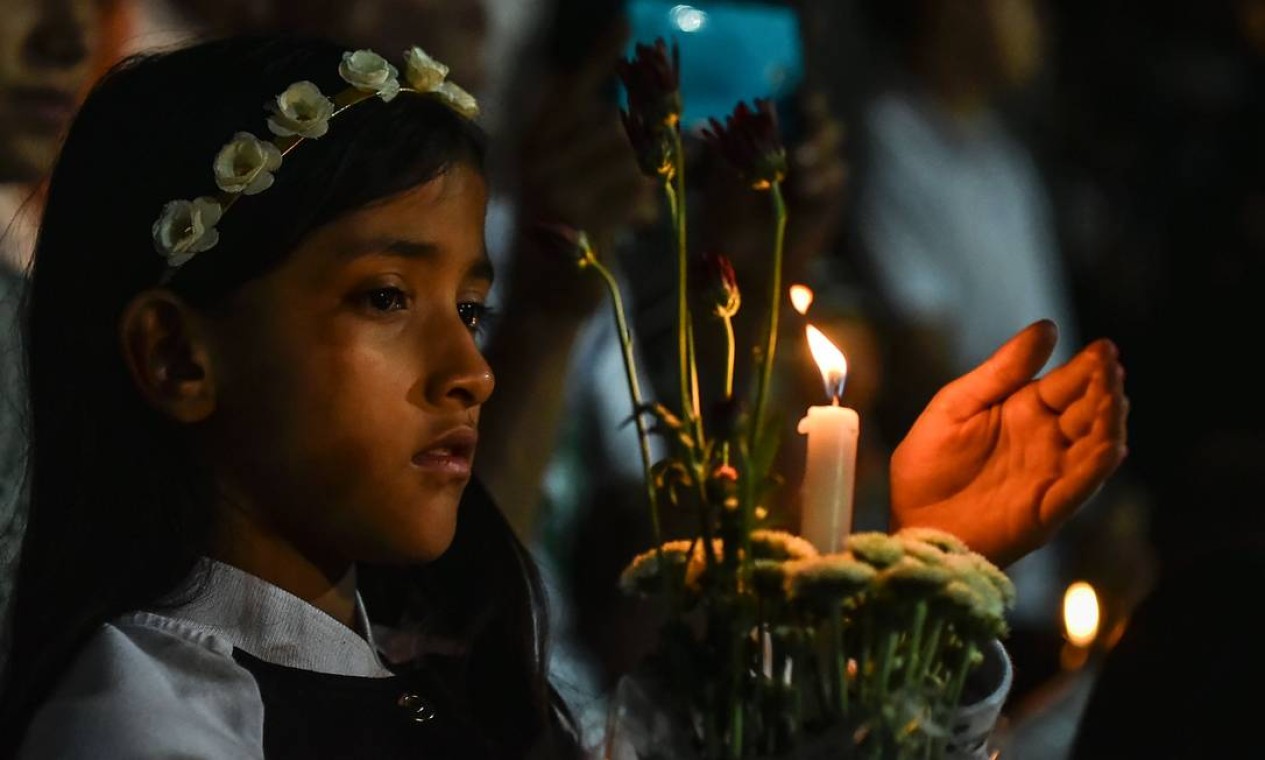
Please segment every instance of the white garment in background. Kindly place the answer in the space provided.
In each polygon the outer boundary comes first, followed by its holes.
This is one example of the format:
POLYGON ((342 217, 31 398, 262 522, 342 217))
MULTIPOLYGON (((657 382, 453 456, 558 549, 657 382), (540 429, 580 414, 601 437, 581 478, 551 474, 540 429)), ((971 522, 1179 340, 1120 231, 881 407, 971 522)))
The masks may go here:
POLYGON ((1062 334, 1051 367, 1069 359, 1077 342, 1077 330, 1061 258, 1053 234, 1050 208, 1042 181, 1028 152, 1011 136, 997 118, 985 112, 969 120, 949 119, 933 103, 907 94, 892 93, 879 98, 867 113, 865 124, 871 147, 870 173, 858 197, 858 224, 865 250, 885 294, 902 316, 943 325, 951 339, 956 370, 964 373, 988 357, 1002 342, 1040 317, 1054 319, 1062 334))

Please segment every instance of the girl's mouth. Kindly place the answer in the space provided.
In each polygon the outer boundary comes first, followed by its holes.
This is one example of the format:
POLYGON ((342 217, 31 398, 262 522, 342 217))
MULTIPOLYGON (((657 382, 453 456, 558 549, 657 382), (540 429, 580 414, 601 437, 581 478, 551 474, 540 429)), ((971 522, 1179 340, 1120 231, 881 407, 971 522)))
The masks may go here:
POLYGON ((469 477, 472 470, 473 455, 477 444, 477 433, 472 427, 464 426, 449 431, 441 435, 412 457, 412 463, 423 470, 460 477, 469 477))

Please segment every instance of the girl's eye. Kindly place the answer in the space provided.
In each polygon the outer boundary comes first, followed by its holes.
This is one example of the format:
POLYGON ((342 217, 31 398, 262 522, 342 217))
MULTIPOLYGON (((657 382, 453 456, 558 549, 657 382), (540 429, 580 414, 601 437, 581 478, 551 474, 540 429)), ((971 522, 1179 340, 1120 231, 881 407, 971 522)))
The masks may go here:
POLYGON ((486 304, 478 302, 464 302, 457 305, 458 313, 462 321, 471 332, 481 332, 487 328, 487 324, 492 315, 492 309, 486 304))
POLYGON ((363 303, 373 310, 383 312, 392 312, 402 310, 407 307, 407 295, 400 289, 393 287, 383 287, 366 292, 362 297, 363 303))

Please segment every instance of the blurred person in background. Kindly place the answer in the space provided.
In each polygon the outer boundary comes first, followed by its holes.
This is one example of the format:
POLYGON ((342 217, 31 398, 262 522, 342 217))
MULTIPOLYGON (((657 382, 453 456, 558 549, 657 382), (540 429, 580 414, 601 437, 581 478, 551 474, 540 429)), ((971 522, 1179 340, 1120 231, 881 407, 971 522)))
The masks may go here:
POLYGON ((80 99, 92 79, 118 57, 127 31, 129 7, 121 0, 0 0, 0 620, 6 627, 12 576, 25 521, 24 476, 26 469, 25 406, 22 400, 20 330, 17 317, 28 259, 33 246, 40 206, 39 187, 57 157, 65 129, 69 126, 80 99))

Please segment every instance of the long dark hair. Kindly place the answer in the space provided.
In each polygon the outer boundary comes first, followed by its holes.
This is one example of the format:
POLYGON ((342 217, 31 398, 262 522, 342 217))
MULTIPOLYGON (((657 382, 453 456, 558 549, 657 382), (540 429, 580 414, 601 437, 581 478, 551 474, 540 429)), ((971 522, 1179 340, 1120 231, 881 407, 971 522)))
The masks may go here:
MULTIPOLYGON (((331 96, 346 87, 337 74, 343 47, 317 39, 271 36, 230 38, 127 60, 111 71, 90 93, 69 133, 51 181, 24 306, 30 415, 29 514, 12 611, 11 644, 0 702, 0 752, 15 750, 32 715, 86 640, 106 621, 126 611, 170 603, 198 592, 187 582, 208 546, 216 491, 211 475, 191 453, 176 425, 143 403, 123 364, 117 334, 119 317, 132 296, 158 282, 165 264, 152 248, 150 226, 166 201, 215 194, 211 163, 219 148, 239 130, 267 136, 264 103, 295 81, 310 80, 331 96)), ((234 206, 220 223, 220 244, 182 268, 168 286, 197 308, 213 309, 246 282, 276 267, 307 233, 347 212, 422 184, 459 162, 481 170, 486 140, 480 129, 433 98, 403 95, 386 104, 375 98, 339 116, 325 137, 309 141, 288 156, 271 189, 234 206)), ((532 561, 486 493, 476 484, 462 504, 455 541, 441 561, 410 568, 361 567, 362 594, 380 603, 376 616, 431 618, 467 643, 460 682, 472 717, 512 757, 549 740, 570 722, 546 679, 541 583, 532 561)))

